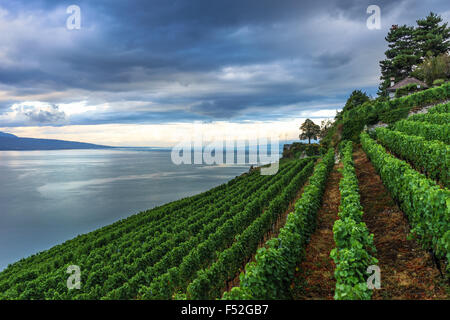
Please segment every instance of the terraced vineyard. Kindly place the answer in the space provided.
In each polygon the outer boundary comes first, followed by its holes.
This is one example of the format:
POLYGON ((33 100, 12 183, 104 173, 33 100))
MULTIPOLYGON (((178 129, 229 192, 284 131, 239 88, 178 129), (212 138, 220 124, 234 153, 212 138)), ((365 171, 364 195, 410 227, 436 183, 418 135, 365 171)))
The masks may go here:
MULTIPOLYGON (((20 261, 10 266, 0 274, 0 299, 99 299, 172 298, 175 293, 183 292, 196 277, 197 271, 209 267, 214 271, 214 263, 231 256, 237 246, 242 247, 242 241, 251 241, 255 245, 277 216, 284 211, 290 200, 312 172, 316 158, 312 157, 303 160, 291 161, 283 161, 277 174, 272 176, 262 176, 255 170, 202 194, 170 203, 166 205, 138 214, 88 234, 80 236, 46 251, 20 261), (82 289, 68 291, 66 285, 68 265, 78 265, 82 271, 81 275, 82 289)), ((228 261, 237 264, 253 251, 251 246, 244 253, 228 261)))
POLYGON ((330 171, 334 164, 334 154, 333 150, 329 150, 322 160, 316 167, 300 199, 296 202, 294 212, 290 213, 287 219, 286 225, 281 230, 280 235, 276 238, 269 240, 263 248, 259 249, 255 257, 255 261, 247 264, 245 268, 245 272, 240 275, 240 287, 234 287, 229 293, 225 293, 223 299, 281 299, 289 297, 289 288, 294 276, 294 270, 295 266, 302 258, 302 254, 304 247, 308 241, 309 237, 315 228, 316 214, 320 206, 326 181, 330 171))
MULTIPOLYGON (((449 161, 450 103, 446 102, 433 107, 424 114, 417 114, 397 122, 393 120, 387 128, 378 127, 370 134, 362 133, 360 137, 361 146, 376 171, 369 177, 359 158, 357 175, 354 163, 353 142, 341 142, 340 152, 343 166, 339 189, 340 204, 333 227, 334 245, 322 242, 321 237, 314 236, 312 244, 308 242, 314 232, 322 233, 326 230, 314 231, 316 225, 325 217, 315 216, 321 202, 328 174, 332 166, 331 158, 324 157, 322 164, 323 175, 315 181, 315 175, 320 176, 320 168, 314 174, 302 197, 297 203, 279 237, 269 240, 257 253, 253 262, 248 263, 240 276, 240 285, 223 294, 223 299, 281 299, 306 296, 310 299, 323 299, 333 295, 335 299, 372 299, 377 290, 368 286, 369 270, 381 270, 384 283, 374 283, 383 291, 382 295, 394 298, 448 299, 448 279, 450 275, 450 222, 449 161), (359 200, 363 194, 365 207, 371 212, 367 217, 359 200), (330 279, 336 284, 333 291, 327 293, 328 283, 330 279), (386 207, 398 213, 395 217, 386 215, 386 207), (302 270, 305 265, 323 271, 315 274, 313 270, 302 270), (332 280, 324 270, 334 270, 332 280), (368 192, 374 192, 384 199, 374 198, 368 192), (383 184, 377 185, 377 173, 383 184), (333 260, 324 259, 323 255, 329 255, 333 260), (391 201, 389 205, 378 201, 391 201), (362 194, 359 185, 365 186, 362 194), (367 182, 372 190, 366 187, 367 182), (422 276, 417 278, 416 272, 422 276), (310 274, 315 280, 309 279, 310 274), (323 290, 316 287, 323 286, 323 290)), ((438 87, 379 105, 366 105, 365 109, 377 115, 388 112, 387 108, 403 110, 448 99, 450 95, 450 85, 438 87)), ((332 186, 328 186, 324 197, 329 201, 335 197, 332 186)), ((323 202, 321 213, 334 206, 323 202)), ((327 220, 334 215, 327 214, 327 220)))
POLYGON ((444 132, 448 132, 450 126, 448 110, 450 103, 433 107, 429 113, 415 115, 394 125, 392 129, 377 128, 375 132, 376 140, 371 139, 365 132, 361 136, 362 147, 368 155, 382 179, 384 183, 408 218, 412 228, 411 232, 425 248, 431 250, 438 259, 447 259, 447 269, 450 265, 450 209, 449 201, 450 197, 449 184, 450 157, 448 139, 444 132), (432 130, 443 134, 431 134, 432 130), (405 130, 408 134, 403 133, 405 130))
MULTIPOLYGON (((449 184, 450 166, 448 135, 450 129, 448 112, 450 103, 436 105, 427 113, 417 114, 388 126, 376 128, 371 135, 363 132, 360 137, 361 145, 391 196, 406 217, 410 228, 410 236, 421 245, 424 250, 431 253, 434 266, 441 272, 442 280, 450 276, 450 195, 448 188, 449 184)), ((330 253, 336 265, 334 277, 336 280, 335 299, 371 299, 373 290, 369 290, 366 281, 368 277, 366 270, 369 266, 377 266, 378 261, 374 238, 363 221, 364 215, 360 200, 359 182, 353 166, 352 142, 342 142, 343 177, 340 183, 341 203, 338 215, 340 219, 335 222, 333 230, 336 246, 330 253)), ((398 266, 394 258, 397 254, 391 247, 390 258, 384 257, 381 267, 388 273, 388 268, 398 266)), ((400 287, 395 272, 388 276, 393 278, 394 286, 400 287)), ((378 232, 376 236, 382 237, 378 229, 372 229, 378 232)), ((421 279, 421 281, 430 281, 433 279, 421 279)), ((397 269, 398 274, 405 271, 397 269)), ((416 259, 408 263, 417 263, 416 259)))
MULTIPOLYGON (((339 188, 340 204, 332 230, 335 242, 332 250, 329 243, 325 244, 308 243, 317 221, 315 215, 321 202, 327 175, 333 164, 330 154, 323 158, 322 166, 323 176, 317 168, 311 179, 312 183, 306 187, 303 196, 295 205, 296 210, 291 214, 279 237, 268 241, 263 248, 259 249, 253 262, 248 263, 240 277, 240 285, 223 294, 223 299, 279 299, 292 298, 292 292, 310 290, 325 293, 312 287, 308 277, 308 270, 298 270, 305 266, 315 266, 321 270, 334 269, 333 280, 336 286, 331 294, 336 299, 371 299, 374 292, 374 286, 370 287, 367 282, 369 275, 368 270, 380 270, 378 264, 382 263, 380 272, 384 272, 390 287, 397 292, 401 285, 389 268, 396 266, 396 252, 389 252, 390 258, 386 258, 384 249, 382 262, 377 259, 377 249, 374 242, 383 243, 374 238, 364 220, 366 220, 360 200, 359 180, 355 170, 353 156, 353 143, 349 141, 342 141, 339 148, 343 165, 339 188), (333 266, 325 259, 317 259, 318 254, 322 256, 328 254, 333 260, 333 266), (295 272, 307 278, 299 282, 294 277, 295 272), (311 260, 305 264, 301 264, 303 259, 311 260), (315 180, 315 174, 322 177, 315 180), (313 250, 314 254, 308 254, 309 250, 313 250)), ((428 114, 418 114, 389 126, 376 128, 371 137, 366 133, 361 134, 361 144, 381 178, 384 185, 407 218, 406 224, 411 225, 410 234, 426 251, 430 252, 435 262, 435 268, 444 268, 442 278, 450 274, 450 217, 449 204, 450 194, 447 188, 449 184, 448 110, 450 103, 438 105, 430 109, 428 114)), ((429 278, 419 280, 425 283, 432 283, 439 280, 429 278)), ((407 262, 409 266, 419 261, 415 259, 407 262)), ((323 296, 313 296, 313 299, 323 299, 323 296)), ((375 229, 377 237, 382 237, 379 231, 375 229)), ((325 279, 326 275, 322 273, 318 275, 325 279)), ((443 295, 440 288, 436 294, 443 295)), ((399 274, 406 271, 398 269, 399 274)), ((320 241, 316 236, 314 242, 320 241)))
MULTIPOLYGON (((0 299, 289 299, 293 297, 348 299, 372 299, 376 293, 367 284, 367 268, 380 264, 388 288, 401 292, 396 274, 406 274, 411 270, 426 269, 425 276, 412 285, 416 289, 418 281, 434 288, 437 268, 442 272, 442 279, 450 275, 450 246, 449 137, 450 103, 437 104, 450 98, 450 86, 446 84, 407 97, 358 107, 343 115, 343 137, 350 117, 366 111, 379 118, 391 108, 401 110, 432 103, 437 105, 426 111, 359 135, 360 143, 343 140, 336 147, 322 150, 323 156, 301 159, 282 159, 278 173, 272 176, 263 176, 255 169, 224 184, 201 194, 180 200, 140 213, 17 262, 0 273, 0 299), (81 268, 81 289, 67 290, 67 269, 71 264, 81 268), (392 231, 387 224, 392 220, 400 235, 393 240, 385 238, 392 231), (398 213, 396 220, 387 214, 378 199, 383 199, 390 211, 398 213), (404 235, 410 228, 410 235, 421 247, 415 248, 404 235), (389 241, 398 245, 399 251, 384 248, 389 241), (304 266, 328 271, 320 274, 304 266), (340 164, 335 164, 335 152, 340 155, 340 164), (428 251, 433 259, 433 267, 427 259, 428 251), (401 269, 396 260, 405 257, 401 269), (314 274, 314 280, 309 281, 307 273, 314 274), (374 201, 370 192, 378 192, 374 201), (363 167, 364 157, 370 163, 363 167), (330 237, 315 236, 317 232, 330 237), (422 266, 413 265, 423 260, 422 266), (320 285, 327 288, 318 291, 320 285)), ((444 289, 433 290, 433 297, 442 297, 444 289)))

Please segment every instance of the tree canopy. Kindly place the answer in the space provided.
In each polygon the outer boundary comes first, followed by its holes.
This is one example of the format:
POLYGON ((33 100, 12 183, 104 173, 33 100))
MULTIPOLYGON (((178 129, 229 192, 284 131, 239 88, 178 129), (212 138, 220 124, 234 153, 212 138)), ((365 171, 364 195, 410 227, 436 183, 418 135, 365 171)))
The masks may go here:
POLYGON ((351 94, 347 100, 345 105, 343 109, 343 112, 345 112, 370 100, 370 97, 364 92, 360 90, 354 90, 351 94))
POLYGON ((388 43, 388 49, 385 53, 386 59, 380 61, 381 73, 379 90, 378 94, 381 96, 387 96, 387 88, 390 87, 391 77, 397 82, 412 74, 416 67, 426 59, 439 56, 447 53, 450 47, 450 28, 446 27, 448 23, 442 23, 442 18, 431 11, 428 16, 423 19, 416 20, 418 26, 414 27, 405 25, 399 26, 394 24, 390 29, 385 39, 388 43))
POLYGON ((417 20, 417 28, 413 31, 414 40, 416 44, 416 55, 420 57, 422 62, 425 57, 430 56, 435 57, 448 52, 450 45, 449 39, 450 37, 450 28, 447 27, 448 23, 439 24, 442 22, 442 18, 431 11, 430 13, 426 18, 417 20))
POLYGON ((426 82, 428 86, 431 86, 435 80, 439 80, 444 81, 450 78, 450 56, 447 54, 442 54, 436 57, 429 56, 418 66, 416 70, 412 72, 413 76, 426 82))
POLYGON ((386 59, 381 61, 380 60, 381 74, 381 78, 382 82, 379 89, 385 96, 386 90, 390 85, 391 78, 395 78, 395 82, 399 81, 407 77, 412 70, 414 65, 420 60, 415 54, 416 48, 413 37, 414 28, 404 25, 403 26, 393 25, 390 29, 388 34, 385 39, 388 43, 389 48, 385 53, 386 59))
POLYGON ((312 120, 308 119, 306 119, 304 123, 300 126, 301 133, 299 137, 301 140, 308 139, 308 144, 312 143, 311 142, 311 139, 315 139, 317 140, 320 134, 321 130, 320 126, 315 124, 312 120))

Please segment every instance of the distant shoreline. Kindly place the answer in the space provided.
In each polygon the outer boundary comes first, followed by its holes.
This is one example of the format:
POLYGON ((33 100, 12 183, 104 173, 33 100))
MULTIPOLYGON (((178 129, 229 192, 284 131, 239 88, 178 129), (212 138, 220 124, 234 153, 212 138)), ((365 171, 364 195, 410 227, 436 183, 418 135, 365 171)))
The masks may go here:
POLYGON ((27 151, 50 150, 59 150, 100 149, 109 149, 114 147, 81 142, 70 141, 50 139, 25 138, 14 136, 16 135, 0 132, 0 151, 27 151))

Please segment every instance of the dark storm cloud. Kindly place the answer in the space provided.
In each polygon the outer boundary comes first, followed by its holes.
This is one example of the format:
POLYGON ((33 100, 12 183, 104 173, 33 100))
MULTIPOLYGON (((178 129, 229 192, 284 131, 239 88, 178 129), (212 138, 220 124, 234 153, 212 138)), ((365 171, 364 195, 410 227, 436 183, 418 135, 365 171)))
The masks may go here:
POLYGON ((314 61, 316 65, 320 68, 333 68, 343 66, 351 61, 352 57, 352 53, 340 53, 326 52, 314 58, 314 61))
MULTIPOLYGON (((70 117, 69 123, 96 123, 141 121, 160 122, 200 119, 237 119, 246 115, 251 119, 259 119, 255 107, 267 114, 272 107, 274 115, 280 115, 276 108, 284 105, 318 103, 322 100, 341 101, 356 87, 376 86, 378 75, 378 61, 385 49, 384 38, 388 25, 378 32, 365 29, 366 9, 369 4, 378 4, 382 10, 382 19, 392 16, 405 18, 410 24, 430 10, 418 9, 414 0, 396 1, 297 1, 250 0, 242 1, 179 1, 169 0, 135 1, 104 0, 75 2, 81 7, 82 21, 81 30, 65 30, 66 7, 74 3, 70 1, 39 1, 11 1, 0 5, 0 23, 12 36, 0 39, 0 62, 0 85, 12 96, 16 96, 47 95, 46 103, 64 103, 83 100, 95 104, 124 102, 121 106, 98 114, 94 112, 70 117), (148 107, 126 107, 126 100, 131 99, 149 102, 148 107), (179 111, 172 111, 175 104, 179 111), (63 94, 52 95, 55 91, 63 94)), ((438 12, 444 10, 445 1, 436 1, 428 8, 438 12)), ((1 103, 15 101, 8 97, 1 103)))

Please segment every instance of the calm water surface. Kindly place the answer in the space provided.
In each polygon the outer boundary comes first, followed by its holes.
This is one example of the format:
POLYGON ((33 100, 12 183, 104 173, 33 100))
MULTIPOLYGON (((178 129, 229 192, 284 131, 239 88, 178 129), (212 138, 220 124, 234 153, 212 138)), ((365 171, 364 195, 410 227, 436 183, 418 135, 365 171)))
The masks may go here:
POLYGON ((20 151, 0 151, 0 270, 4 269, 8 264, 67 240, 143 210, 204 191, 227 181, 248 170, 248 166, 230 166, 176 165, 172 164, 169 151, 116 149, 112 150, 20 151))

